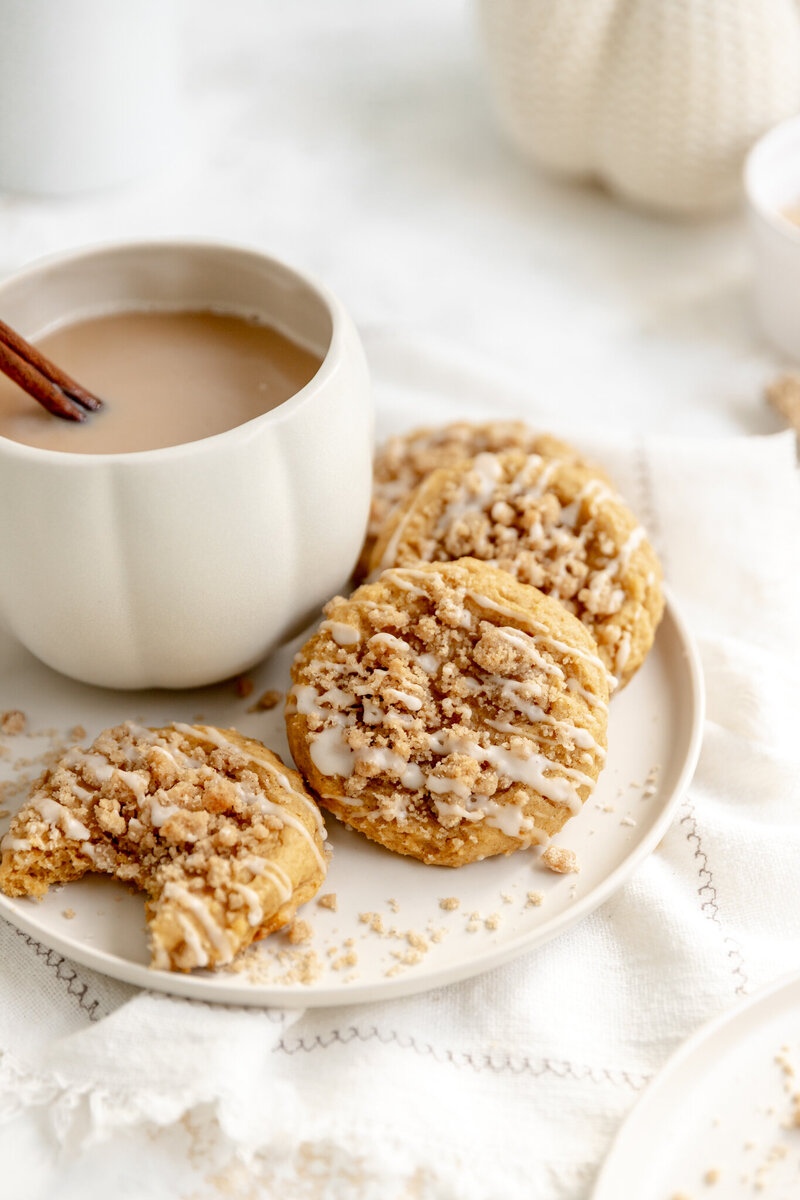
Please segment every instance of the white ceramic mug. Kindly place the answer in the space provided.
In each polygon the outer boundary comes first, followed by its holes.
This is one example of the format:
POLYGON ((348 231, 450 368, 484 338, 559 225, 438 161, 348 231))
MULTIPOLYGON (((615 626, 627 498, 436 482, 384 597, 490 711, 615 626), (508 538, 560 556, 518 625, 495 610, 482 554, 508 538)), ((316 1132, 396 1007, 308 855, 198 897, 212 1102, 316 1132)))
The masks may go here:
POLYGON ((87 315, 137 308, 204 308, 258 316, 325 358, 313 380, 282 405, 232 430, 195 442, 150 451, 97 455, 47 451, 0 438, 0 609, 16 638, 49 666, 88 683, 118 688, 199 686, 245 671, 309 619, 323 602, 345 585, 364 535, 371 490, 372 409, 364 354, 355 327, 338 300, 322 287, 261 253, 217 243, 157 243, 115 245, 70 253, 38 264, 0 284, 0 317, 29 339, 87 315))

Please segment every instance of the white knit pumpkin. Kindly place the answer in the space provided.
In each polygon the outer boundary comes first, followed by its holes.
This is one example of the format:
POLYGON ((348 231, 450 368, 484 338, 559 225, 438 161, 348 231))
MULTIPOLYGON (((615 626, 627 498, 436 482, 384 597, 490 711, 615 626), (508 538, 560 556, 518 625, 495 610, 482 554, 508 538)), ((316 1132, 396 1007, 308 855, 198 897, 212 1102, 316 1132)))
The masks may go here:
POLYGON ((631 201, 662 210, 697 212, 722 207, 737 198, 742 158, 755 139, 771 125, 800 109, 800 0, 478 0, 491 84, 501 121, 511 139, 536 162, 570 176, 597 179, 631 201))

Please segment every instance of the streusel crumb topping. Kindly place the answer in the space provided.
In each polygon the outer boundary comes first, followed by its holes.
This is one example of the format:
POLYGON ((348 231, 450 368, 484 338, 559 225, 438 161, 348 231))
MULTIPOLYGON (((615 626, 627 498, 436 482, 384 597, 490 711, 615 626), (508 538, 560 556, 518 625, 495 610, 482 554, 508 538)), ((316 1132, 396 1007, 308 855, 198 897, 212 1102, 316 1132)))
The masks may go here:
POLYGON ((290 910, 298 885, 325 878, 324 827, 318 810, 295 772, 289 772, 271 752, 231 731, 180 725, 156 731, 129 723, 102 732, 88 751, 75 746, 41 776, 3 841, 0 886, 9 895, 43 895, 50 884, 76 878, 88 871, 106 872, 148 893, 153 966, 182 969, 226 962, 279 914, 290 910))
POLYGON ((660 604, 659 568, 644 531, 603 478, 576 462, 508 451, 501 454, 483 453, 469 462, 435 472, 385 526, 373 552, 372 570, 419 562, 442 562, 469 556, 490 563, 555 597, 592 630, 612 674, 622 676, 631 654, 630 620, 647 604, 660 604))
MULTIPOLYGON (((482 578, 503 579, 501 573, 466 560, 443 569, 399 569, 385 572, 378 584, 361 588, 349 602, 336 597, 326 608, 327 620, 296 661, 287 713, 291 732, 295 716, 301 718, 311 763, 321 777, 339 781, 345 805, 370 807, 372 820, 404 826, 415 820, 433 821, 432 836, 485 824, 525 844, 538 840, 536 812, 549 807, 575 813, 591 788, 604 756, 607 686, 603 667, 581 629, 578 642, 570 644, 512 603, 508 608, 483 593, 482 578)), ((558 620, 571 621, 558 610, 558 620)))

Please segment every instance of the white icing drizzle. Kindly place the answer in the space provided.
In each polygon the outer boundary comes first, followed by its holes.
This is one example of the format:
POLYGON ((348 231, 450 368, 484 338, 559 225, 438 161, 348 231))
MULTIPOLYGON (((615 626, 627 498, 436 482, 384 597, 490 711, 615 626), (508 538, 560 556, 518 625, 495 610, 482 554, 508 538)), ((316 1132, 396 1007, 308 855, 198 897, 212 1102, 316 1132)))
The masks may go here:
MULTIPOLYGON (((209 957, 192 922, 184 913, 178 912, 176 916, 184 937, 184 941, 193 957, 195 967, 203 967, 208 965, 209 957)), ((156 964, 163 968, 168 968, 169 964, 168 957, 165 953, 163 965, 161 961, 156 964)))
POLYGON ((278 863, 253 855, 240 860, 239 866, 249 871, 253 879, 263 875, 270 875, 281 901, 285 902, 289 900, 293 893, 293 887, 291 881, 286 873, 278 863))
MULTIPOLYGON (((598 708, 605 712, 608 710, 608 705, 603 699, 584 687, 578 680, 573 677, 569 677, 566 681, 567 689, 574 693, 581 695, 591 707, 598 708)), ((606 671, 606 677, 611 679, 614 677, 610 677, 606 671)))
POLYGON ((323 776, 333 776, 350 777, 355 770, 356 760, 355 751, 345 742, 341 723, 338 722, 315 734, 310 742, 309 753, 314 765, 323 776))
POLYGON ((141 802, 147 794, 148 780, 144 775, 131 771, 115 768, 116 773, 129 787, 139 801, 141 802))
POLYGON ((631 639, 630 632, 626 630, 621 637, 617 648, 614 662, 616 675, 620 678, 630 657, 631 643, 631 639))
POLYGON ((387 699, 396 701, 404 704, 407 709, 413 712, 419 711, 423 707, 423 702, 420 698, 395 688, 387 688, 384 693, 387 699))
POLYGON ((361 634, 358 629, 348 624, 331 620, 326 620, 321 623, 320 628, 328 631, 336 644, 343 647, 352 646, 358 644, 361 640, 361 634))
MULTIPOLYGON (((572 722, 556 719, 536 704, 520 696, 517 691, 518 684, 514 681, 506 681, 501 690, 501 697, 510 707, 514 708, 528 718, 532 723, 547 725, 562 734, 580 749, 591 750, 605 757, 605 750, 586 729, 576 726, 572 722)), ((506 725, 504 732, 519 732, 513 725, 506 725)), ((493 727, 498 728, 501 722, 488 721, 493 727)))
POLYGON ((232 883, 232 888, 241 895, 246 905, 248 912, 248 922, 251 927, 257 926, 263 920, 263 908, 259 897, 257 893, 253 888, 241 883, 232 883))
POLYGON ((62 758, 62 765, 69 767, 82 767, 86 769, 90 779, 99 784, 107 782, 111 779, 116 769, 103 755, 96 753, 90 753, 74 747, 62 758))
POLYGON ((68 838, 78 841, 88 840, 91 836, 90 831, 63 805, 54 799, 41 793, 36 793, 30 800, 30 806, 36 810, 50 827, 61 832, 68 838))
POLYGON ((233 954, 227 934, 214 919, 207 906, 200 898, 194 895, 185 887, 173 881, 168 881, 163 888, 162 896, 168 900, 172 900, 193 915, 217 953, 219 962, 225 963, 232 960, 233 954))
POLYGON ((428 790, 435 795, 442 795, 453 794, 466 801, 472 794, 471 789, 464 781, 445 776, 437 776, 431 773, 427 777, 425 781, 428 790))
POLYGON ((304 839, 308 844, 317 861, 325 872, 327 868, 324 859, 317 848, 313 835, 301 821, 283 807, 264 796, 251 791, 245 788, 240 784, 234 784, 243 800, 248 806, 252 806, 265 815, 269 815, 277 819, 284 825, 295 829, 304 839))
POLYGON ((393 649, 398 653, 402 655, 407 655, 410 649, 407 643, 395 635, 383 631, 374 634, 368 639, 367 646, 371 649, 378 645, 384 645, 393 649))
POLYGON ((497 769, 501 777, 530 786, 545 798, 568 807, 573 814, 581 810, 582 802, 576 790, 569 782, 568 778, 575 778, 578 782, 593 786, 594 781, 582 773, 553 762, 545 756, 536 752, 524 756, 512 750, 492 745, 483 747, 467 738, 444 731, 430 734, 430 747, 433 752, 446 755, 453 753, 462 754, 479 762, 486 762, 497 769), (561 776, 544 774, 546 770, 562 772, 561 776))
POLYGON ((155 794, 148 797, 150 805, 150 819, 151 825, 155 828, 159 828, 172 816, 182 811, 180 806, 169 804, 162 804, 157 798, 155 794))
POLYGON ((434 653, 425 653, 417 656, 417 662, 424 672, 429 675, 435 675, 438 671, 441 665, 439 658, 434 653))
MULTIPOLYGON (((565 804, 573 813, 581 810, 582 800, 570 780, 593 787, 594 781, 582 772, 563 766, 534 751, 527 756, 493 745, 483 747, 470 739, 443 730, 429 734, 429 748, 432 753, 442 755, 458 753, 496 767, 501 775, 512 781, 526 784, 554 803, 565 804), (547 776, 546 771, 561 772, 547 776)), ((409 762, 390 749, 370 746, 353 749, 345 741, 345 730, 355 717, 327 710, 326 716, 334 722, 310 739, 309 752, 313 763, 322 775, 350 778, 359 762, 367 763, 395 776, 410 790, 426 789, 433 792, 442 787, 441 781, 431 786, 431 774, 426 775, 416 763, 409 762)), ((356 804, 358 800, 341 797, 342 802, 356 804)))
POLYGON ((29 839, 13 837, 11 834, 6 834, 0 842, 0 849, 4 851, 21 852, 30 850, 32 845, 29 839))

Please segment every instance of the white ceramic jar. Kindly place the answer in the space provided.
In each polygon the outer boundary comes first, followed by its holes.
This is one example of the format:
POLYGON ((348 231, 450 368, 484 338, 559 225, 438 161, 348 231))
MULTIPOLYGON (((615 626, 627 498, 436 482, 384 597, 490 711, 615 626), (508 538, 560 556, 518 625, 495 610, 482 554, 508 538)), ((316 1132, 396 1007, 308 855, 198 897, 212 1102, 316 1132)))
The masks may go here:
POLYGON ((325 358, 316 375, 299 393, 275 409, 220 435, 174 447, 113 455, 72 454, 37 449, 0 437, 0 612, 18 639, 46 664, 81 681, 116 688, 200 686, 246 670, 310 619, 322 603, 345 585, 364 536, 371 491, 372 410, 365 359, 355 327, 339 301, 321 286, 261 253, 216 243, 120 244, 75 252, 38 264, 0 284, 0 316, 29 339, 70 321, 116 310, 151 308, 205 308, 259 317, 325 358))
POLYGON ((753 252, 756 308, 762 327, 773 345, 796 362, 800 360, 800 225, 789 219, 787 211, 800 216, 800 117, 794 117, 779 124, 756 143, 748 157, 745 168, 745 187, 753 252))

